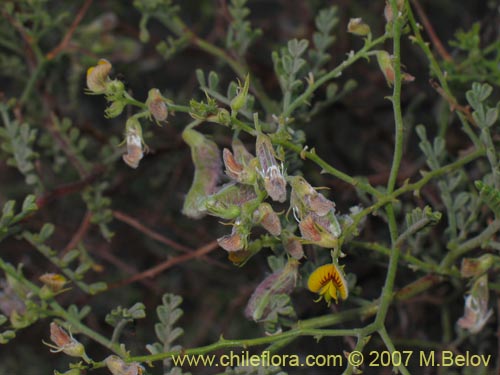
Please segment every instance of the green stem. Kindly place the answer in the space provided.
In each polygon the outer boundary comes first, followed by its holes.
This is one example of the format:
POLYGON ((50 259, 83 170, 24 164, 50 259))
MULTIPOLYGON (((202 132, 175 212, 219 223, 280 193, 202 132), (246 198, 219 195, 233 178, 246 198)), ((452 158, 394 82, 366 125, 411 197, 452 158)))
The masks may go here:
MULTIPOLYGON (((171 23, 167 23, 166 26, 179 37, 187 38, 190 42, 202 50, 210 54, 227 63, 240 79, 244 80, 249 68, 245 65, 232 58, 226 51, 199 37, 192 31, 188 27, 180 18, 176 16, 171 23)), ((259 81, 254 77, 252 80, 252 85, 251 90, 255 95, 267 113, 276 113, 276 104, 267 95, 259 81)))
MULTIPOLYGON (((392 100, 395 125, 395 145, 393 159, 389 179, 387 186, 387 194, 393 193, 395 187, 403 152, 403 138, 404 134, 402 113, 401 108, 401 87, 402 83, 401 64, 401 50, 400 41, 403 22, 403 17, 398 10, 397 0, 391 0, 392 11, 395 16, 392 27, 394 66, 395 73, 392 100)), ((400 253, 400 249, 397 245, 398 233, 398 229, 393 204, 387 204, 386 210, 391 241, 391 253, 386 278, 380 299, 381 301, 379 310, 376 317, 375 324, 379 328, 383 328, 388 309, 392 301, 394 292, 394 285, 400 253)))
MULTIPOLYGON (((411 38, 423 51, 429 61, 431 71, 437 78, 443 90, 446 95, 446 99, 450 102, 450 105, 457 102, 449 87, 445 76, 431 50, 428 43, 425 42, 420 32, 420 29, 415 20, 411 7, 408 4, 407 9, 407 14, 408 20, 414 34, 411 38)), ((462 126, 463 131, 466 133, 476 147, 480 149, 481 142, 470 126, 466 118, 462 113, 457 111, 457 114, 462 126)))
POLYGON ((477 236, 472 238, 458 246, 452 249, 444 258, 442 262, 440 268, 447 269, 451 267, 454 261, 464 254, 481 246, 485 243, 492 237, 500 230, 500 220, 496 219, 482 232, 477 236))
MULTIPOLYGON (((386 346, 388 350, 392 353, 396 351, 395 347, 392 341, 385 328, 382 328, 378 330, 378 332, 386 346)), ((403 364, 399 364, 401 365, 397 366, 400 372, 405 375, 410 375, 409 371, 406 368, 403 364)))
POLYGON ((361 58, 366 56, 367 52, 375 46, 382 43, 389 38, 389 34, 385 34, 380 37, 372 41, 370 40, 365 41, 365 45, 357 52, 348 54, 348 58, 335 68, 314 82, 309 84, 306 90, 289 105, 283 112, 283 117, 290 117, 297 108, 307 102, 314 92, 325 83, 332 79, 337 78, 341 74, 343 70, 351 65, 361 58))
POLYGON ((382 193, 377 190, 368 183, 363 182, 350 176, 345 173, 340 171, 332 166, 320 157, 313 151, 305 151, 301 146, 285 140, 280 139, 276 137, 273 139, 273 143, 281 145, 288 149, 292 150, 304 157, 312 161, 323 169, 323 171, 332 175, 347 183, 364 191, 371 194, 376 197, 381 197, 382 193))
MULTIPOLYGON (((56 316, 68 322, 74 329, 74 331, 80 332, 119 355, 123 355, 124 354, 118 344, 113 344, 106 338, 93 330, 82 323, 72 315, 67 312, 56 300, 52 299, 49 303, 51 310, 46 313, 50 316, 56 316)), ((23 277, 19 275, 15 269, 1 258, 0 259, 0 268, 8 275, 29 289, 32 294, 36 295, 40 295, 40 288, 23 277)))

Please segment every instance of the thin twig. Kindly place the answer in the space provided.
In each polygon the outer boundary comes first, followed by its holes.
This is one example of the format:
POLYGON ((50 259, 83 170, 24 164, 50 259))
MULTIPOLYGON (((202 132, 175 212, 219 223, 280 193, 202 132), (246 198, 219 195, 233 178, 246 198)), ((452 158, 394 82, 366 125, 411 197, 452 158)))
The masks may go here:
POLYGON ((411 0, 419 17, 431 40, 437 51, 445 61, 452 61, 452 58, 443 45, 436 33, 425 12, 421 6, 418 0, 411 0))
POLYGON ((129 278, 125 279, 109 285, 108 289, 111 289, 124 286, 137 281, 142 280, 146 278, 152 278, 156 276, 160 273, 169 268, 173 266, 184 262, 194 258, 198 258, 210 252, 219 247, 218 243, 217 241, 213 241, 199 248, 195 251, 188 254, 178 256, 174 258, 169 259, 164 262, 157 265, 149 269, 135 275, 129 278))
POLYGON ((431 79, 430 82, 431 86, 436 90, 436 92, 448 102, 451 112, 456 111, 461 113, 468 119, 469 123, 477 127, 477 125, 471 113, 469 106, 465 106, 461 105, 457 102, 456 98, 451 95, 444 90, 438 83, 431 79))
POLYGON ((83 190, 87 186, 93 183, 104 171, 103 167, 98 167, 90 174, 84 178, 78 181, 69 183, 58 187, 41 195, 42 196, 37 197, 36 202, 37 207, 40 209, 45 206, 52 201, 61 197, 83 190))
POLYGON ((87 210, 81 222, 79 227, 71 239, 62 252, 62 256, 63 255, 75 248, 85 235, 90 227, 90 222, 92 214, 91 212, 87 210))
POLYGON ((46 54, 46 59, 51 60, 53 59, 64 50, 67 48, 76 29, 82 20, 91 4, 93 0, 86 0, 78 12, 75 18, 69 28, 67 32, 61 41, 56 47, 46 54))
POLYGON ((123 222, 136 229, 159 242, 177 250, 187 253, 192 253, 194 250, 186 246, 176 242, 156 232, 140 223, 138 220, 120 211, 113 211, 113 216, 118 220, 123 222))

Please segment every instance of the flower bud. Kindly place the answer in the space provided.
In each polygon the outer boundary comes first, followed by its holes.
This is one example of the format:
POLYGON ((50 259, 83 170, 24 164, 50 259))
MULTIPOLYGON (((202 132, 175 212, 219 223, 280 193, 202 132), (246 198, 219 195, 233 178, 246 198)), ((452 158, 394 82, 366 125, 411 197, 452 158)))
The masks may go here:
POLYGON ((87 85, 90 92, 97 94, 101 94, 107 91, 107 84, 109 80, 108 76, 112 68, 111 64, 108 60, 104 59, 100 59, 97 65, 88 69, 86 77, 87 85))
POLYGON ((243 86, 241 86, 241 82, 239 82, 239 91, 237 95, 231 100, 230 105, 232 111, 237 112, 245 106, 246 104, 249 88, 249 74, 247 74, 245 78, 245 81, 243 86))
POLYGON ((361 18, 351 18, 349 22, 347 27, 347 31, 353 34, 361 36, 366 36, 370 34, 371 32, 370 28, 367 24, 363 22, 361 18))
POLYGON ((299 262, 295 259, 289 259, 284 268, 275 272, 264 279, 257 287, 248 301, 245 311, 245 316, 254 320, 257 321, 265 320, 271 311, 270 310, 270 306, 271 299, 274 295, 283 294, 290 294, 293 290, 296 284, 299 262))
POLYGON ((254 223, 258 223, 272 235, 275 236, 279 236, 281 233, 281 224, 280 220, 278 216, 274 211, 269 203, 263 202, 259 206, 253 213, 253 219, 254 223))
POLYGON ((231 116, 228 110, 224 108, 219 108, 218 107, 216 115, 211 115, 207 117, 207 121, 219 124, 226 126, 229 126, 231 123, 231 116))
POLYGON ((263 179, 266 192, 267 192, 273 201, 284 202, 286 199, 286 181, 283 175, 283 171, 279 167, 275 156, 275 152, 269 137, 259 132, 257 136, 256 145, 256 155, 260 163, 260 168, 259 173, 263 179))
POLYGON ((148 97, 146 103, 148 109, 153 116, 156 121, 159 122, 166 121, 168 115, 168 111, 167 106, 163 97, 158 89, 154 88, 148 91, 148 97))
POLYGON ((132 117, 127 120, 126 127, 126 139, 127 153, 122 156, 124 162, 132 168, 137 168, 141 159, 143 158, 144 153, 143 146, 142 129, 140 124, 138 120, 132 117))
POLYGON ((128 363, 128 364, 119 357, 115 355, 109 355, 104 361, 106 365, 110 372, 114 375, 139 375, 143 374, 144 369, 139 363, 135 362, 128 363))
POLYGON ((380 68, 385 78, 388 85, 390 86, 394 83, 395 75, 392 57, 390 56, 388 52, 384 51, 377 51, 377 61, 380 68))
POLYGON ((105 112, 105 116, 108 118, 114 118, 119 116, 123 111, 126 105, 126 103, 122 100, 116 99, 118 100, 114 100, 110 106, 106 108, 105 112))

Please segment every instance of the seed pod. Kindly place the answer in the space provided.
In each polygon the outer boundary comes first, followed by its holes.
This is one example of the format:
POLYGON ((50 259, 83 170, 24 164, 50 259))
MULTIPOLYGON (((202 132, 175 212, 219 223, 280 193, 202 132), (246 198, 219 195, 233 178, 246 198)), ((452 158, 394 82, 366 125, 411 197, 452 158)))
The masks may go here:
POLYGON ((216 191, 216 187, 221 175, 221 166, 220 153, 217 145, 212 141, 206 138, 203 134, 198 132, 193 129, 185 129, 182 135, 184 140, 191 147, 191 154, 195 170, 192 184, 190 189, 186 196, 182 211, 187 216, 193 218, 200 218, 206 215, 206 211, 205 201, 207 197, 216 191))

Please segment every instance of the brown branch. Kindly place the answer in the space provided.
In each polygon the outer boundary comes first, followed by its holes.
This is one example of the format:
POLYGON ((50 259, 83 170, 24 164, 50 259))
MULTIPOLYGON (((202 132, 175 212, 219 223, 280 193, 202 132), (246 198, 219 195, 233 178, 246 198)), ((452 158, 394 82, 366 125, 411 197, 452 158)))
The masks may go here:
POLYGON ((27 56, 28 64, 32 70, 36 67, 37 63, 36 55, 34 51, 32 46, 33 42, 33 38, 27 33, 23 25, 15 19, 6 11, 2 8, 2 14, 7 20, 20 34, 23 40, 27 47, 27 56))
POLYGON ((109 285, 108 289, 111 289, 123 286, 138 281, 148 278, 152 278, 156 276, 160 273, 173 266, 187 261, 194 258, 198 258, 210 252, 219 247, 218 243, 217 241, 213 241, 199 248, 195 251, 188 254, 178 256, 174 258, 169 259, 164 262, 157 265, 149 269, 139 273, 131 277, 117 282, 109 285))
POLYGON ((63 185, 43 194, 36 199, 36 204, 39 209, 43 208, 45 206, 52 201, 61 197, 83 190, 87 186, 94 182, 103 172, 104 168, 100 167, 95 169, 95 171, 83 179, 79 181, 74 182, 63 185))
MULTIPOLYGON (((127 274, 133 275, 138 272, 137 268, 128 264, 118 257, 116 256, 110 251, 108 246, 100 246, 96 248, 94 246, 89 248, 89 251, 93 253, 94 255, 103 259, 127 274)), ((157 284, 150 280, 139 280, 140 283, 151 290, 155 291, 156 293, 160 293, 160 291, 157 284)), ((109 284, 107 289, 110 289, 109 284)))
POLYGON ((184 245, 178 243, 152 230, 148 228, 142 224, 136 219, 120 211, 113 211, 113 216, 118 220, 123 222, 136 229, 159 242, 164 244, 177 250, 187 253, 192 253, 194 250, 184 245))
POLYGON ((460 105, 454 97, 446 93, 444 89, 436 82, 433 80, 429 80, 431 86, 435 89, 437 93, 447 101, 450 107, 450 111, 457 111, 463 114, 467 119, 469 123, 477 127, 477 125, 471 113, 469 106, 460 105))
POLYGON ((425 12, 421 6, 418 0, 411 0, 419 17, 432 43, 435 47, 437 51, 445 61, 452 61, 452 58, 443 45, 436 33, 425 12))
POLYGON ((90 211, 86 211, 86 212, 78 229, 73 236, 62 252, 62 254, 65 254, 75 248, 85 235, 90 227, 91 221, 90 223, 91 217, 92 215, 90 211))
POLYGON ((46 59, 50 61, 67 48, 76 29, 82 20, 91 4, 93 0, 86 0, 78 12, 75 18, 69 28, 67 32, 61 41, 56 47, 46 54, 46 59))

